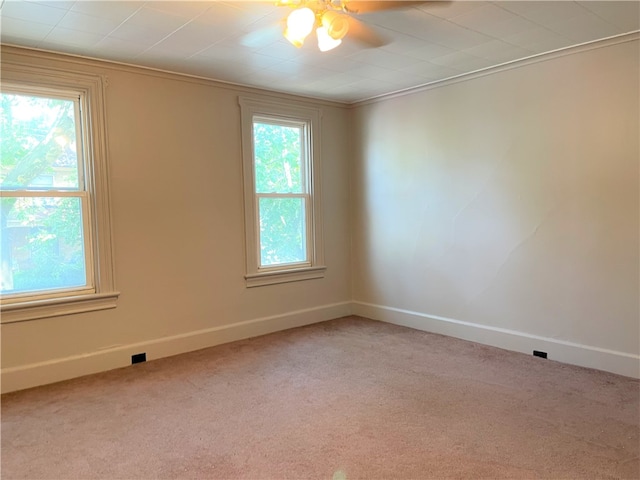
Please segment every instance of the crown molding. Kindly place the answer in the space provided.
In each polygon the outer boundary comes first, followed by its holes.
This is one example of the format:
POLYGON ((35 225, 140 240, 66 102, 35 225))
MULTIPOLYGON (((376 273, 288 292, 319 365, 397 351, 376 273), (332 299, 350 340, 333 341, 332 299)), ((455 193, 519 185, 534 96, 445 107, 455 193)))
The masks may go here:
POLYGON ((347 104, 352 108, 380 102, 421 92, 454 84, 475 79, 509 70, 518 68, 592 50, 640 40, 640 30, 634 31, 597 40, 538 54, 470 72, 427 83, 416 87, 412 87, 354 102, 347 104))
POLYGON ((7 44, 0 44, 3 52, 17 54, 30 57, 95 67, 99 67, 169 79, 207 85, 243 93, 255 94, 278 98, 284 98, 301 102, 343 108, 352 108, 379 102, 482 77, 525 66, 587 51, 639 40, 640 36, 640 29, 630 32, 534 55, 466 73, 431 82, 415 87, 405 89, 352 102, 345 102, 295 94, 271 89, 265 89, 194 75, 127 63, 89 57, 73 54, 7 44))
MULTIPOLYGON (((343 108, 349 108, 349 103, 309 96, 299 95, 282 91, 261 88, 219 80, 202 76, 166 70, 145 66, 73 54, 3 43, 0 44, 3 57, 8 54, 19 55, 36 59, 61 62, 97 68, 108 68, 114 70, 192 83, 230 90, 243 94, 251 94, 271 97, 275 99, 284 99, 297 101, 302 103, 343 108)), ((2 64, 6 62, 2 57, 2 64)))

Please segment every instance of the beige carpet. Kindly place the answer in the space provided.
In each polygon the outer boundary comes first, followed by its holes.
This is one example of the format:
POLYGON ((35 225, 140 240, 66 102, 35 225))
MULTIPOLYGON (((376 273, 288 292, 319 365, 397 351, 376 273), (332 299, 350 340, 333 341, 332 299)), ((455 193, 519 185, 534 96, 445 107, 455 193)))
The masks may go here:
POLYGON ((91 478, 320 479, 525 478, 639 478, 639 384, 637 380, 354 317, 342 319, 226 345, 31 390, 2 396, 2 478, 51 479, 91 478))

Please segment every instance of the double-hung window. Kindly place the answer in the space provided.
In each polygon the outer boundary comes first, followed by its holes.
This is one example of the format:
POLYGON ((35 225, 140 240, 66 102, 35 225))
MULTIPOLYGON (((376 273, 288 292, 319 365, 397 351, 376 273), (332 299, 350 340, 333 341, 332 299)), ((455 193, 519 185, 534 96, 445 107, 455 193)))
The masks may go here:
POLYGON ((102 90, 102 79, 98 77, 8 64, 3 66, 0 96, 1 144, 0 159, 0 289, 3 322, 18 321, 114 307, 117 294, 114 287, 109 218, 102 90))
POLYGON ((255 286, 323 277, 325 268, 322 259, 322 246, 320 200, 319 152, 320 114, 319 109, 274 103, 248 98, 240 98, 242 123, 243 163, 245 200, 245 217, 247 268, 246 278, 248 286, 255 286))

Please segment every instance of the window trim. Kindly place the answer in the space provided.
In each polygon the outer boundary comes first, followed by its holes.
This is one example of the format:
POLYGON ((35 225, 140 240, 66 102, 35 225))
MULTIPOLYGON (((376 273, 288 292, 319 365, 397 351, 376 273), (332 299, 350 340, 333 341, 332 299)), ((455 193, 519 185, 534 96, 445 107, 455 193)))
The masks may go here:
POLYGON ((85 194, 88 202, 88 216, 91 251, 88 257, 93 261, 87 268, 93 269, 93 288, 84 290, 52 291, 3 299, 0 304, 1 324, 114 308, 119 295, 115 283, 115 277, 108 177, 106 123, 104 92, 107 80, 102 76, 47 67, 40 67, 4 61, 1 76, 2 83, 11 84, 11 90, 24 87, 26 93, 31 88, 40 92, 50 89, 53 95, 62 91, 79 94, 83 125, 81 141, 83 145, 85 194))
POLYGON ((241 130, 243 165, 246 266, 245 278, 247 287, 252 287, 321 278, 325 275, 322 227, 321 196, 320 133, 321 110, 317 108, 240 96, 239 101, 241 113, 241 130), (299 264, 291 263, 278 266, 260 266, 260 253, 258 194, 255 187, 253 128, 254 119, 295 124, 306 124, 305 154, 308 163, 305 167, 307 187, 305 195, 309 198, 309 205, 306 211, 307 261, 299 264))

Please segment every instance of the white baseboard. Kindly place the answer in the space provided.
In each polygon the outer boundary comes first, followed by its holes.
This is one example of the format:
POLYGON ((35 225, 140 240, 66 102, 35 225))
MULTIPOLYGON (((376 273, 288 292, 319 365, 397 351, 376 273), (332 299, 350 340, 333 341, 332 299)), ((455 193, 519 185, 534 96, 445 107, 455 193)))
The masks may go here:
POLYGON ((411 311, 361 302, 352 302, 352 314, 433 333, 441 334, 531 355, 534 349, 547 352, 549 359, 565 363, 612 372, 618 374, 640 379, 640 356, 632 354, 586 345, 499 328, 411 311))
POLYGON ((1 392, 6 393, 127 366, 131 364, 131 355, 145 352, 149 361, 217 345, 346 316, 353 314, 372 319, 449 336, 519 352, 531 354, 534 349, 546 351, 552 360, 611 372, 640 379, 640 356, 631 354, 498 328, 405 310, 360 302, 344 302, 226 325, 138 343, 119 346, 93 352, 42 362, 1 369, 1 392))
POLYGON ((93 352, 42 362, 1 369, 1 392, 6 393, 127 366, 131 364, 131 355, 145 352, 147 361, 197 350, 217 345, 346 316, 351 314, 351 302, 343 302, 313 308, 216 327, 138 343, 119 346, 93 352))

